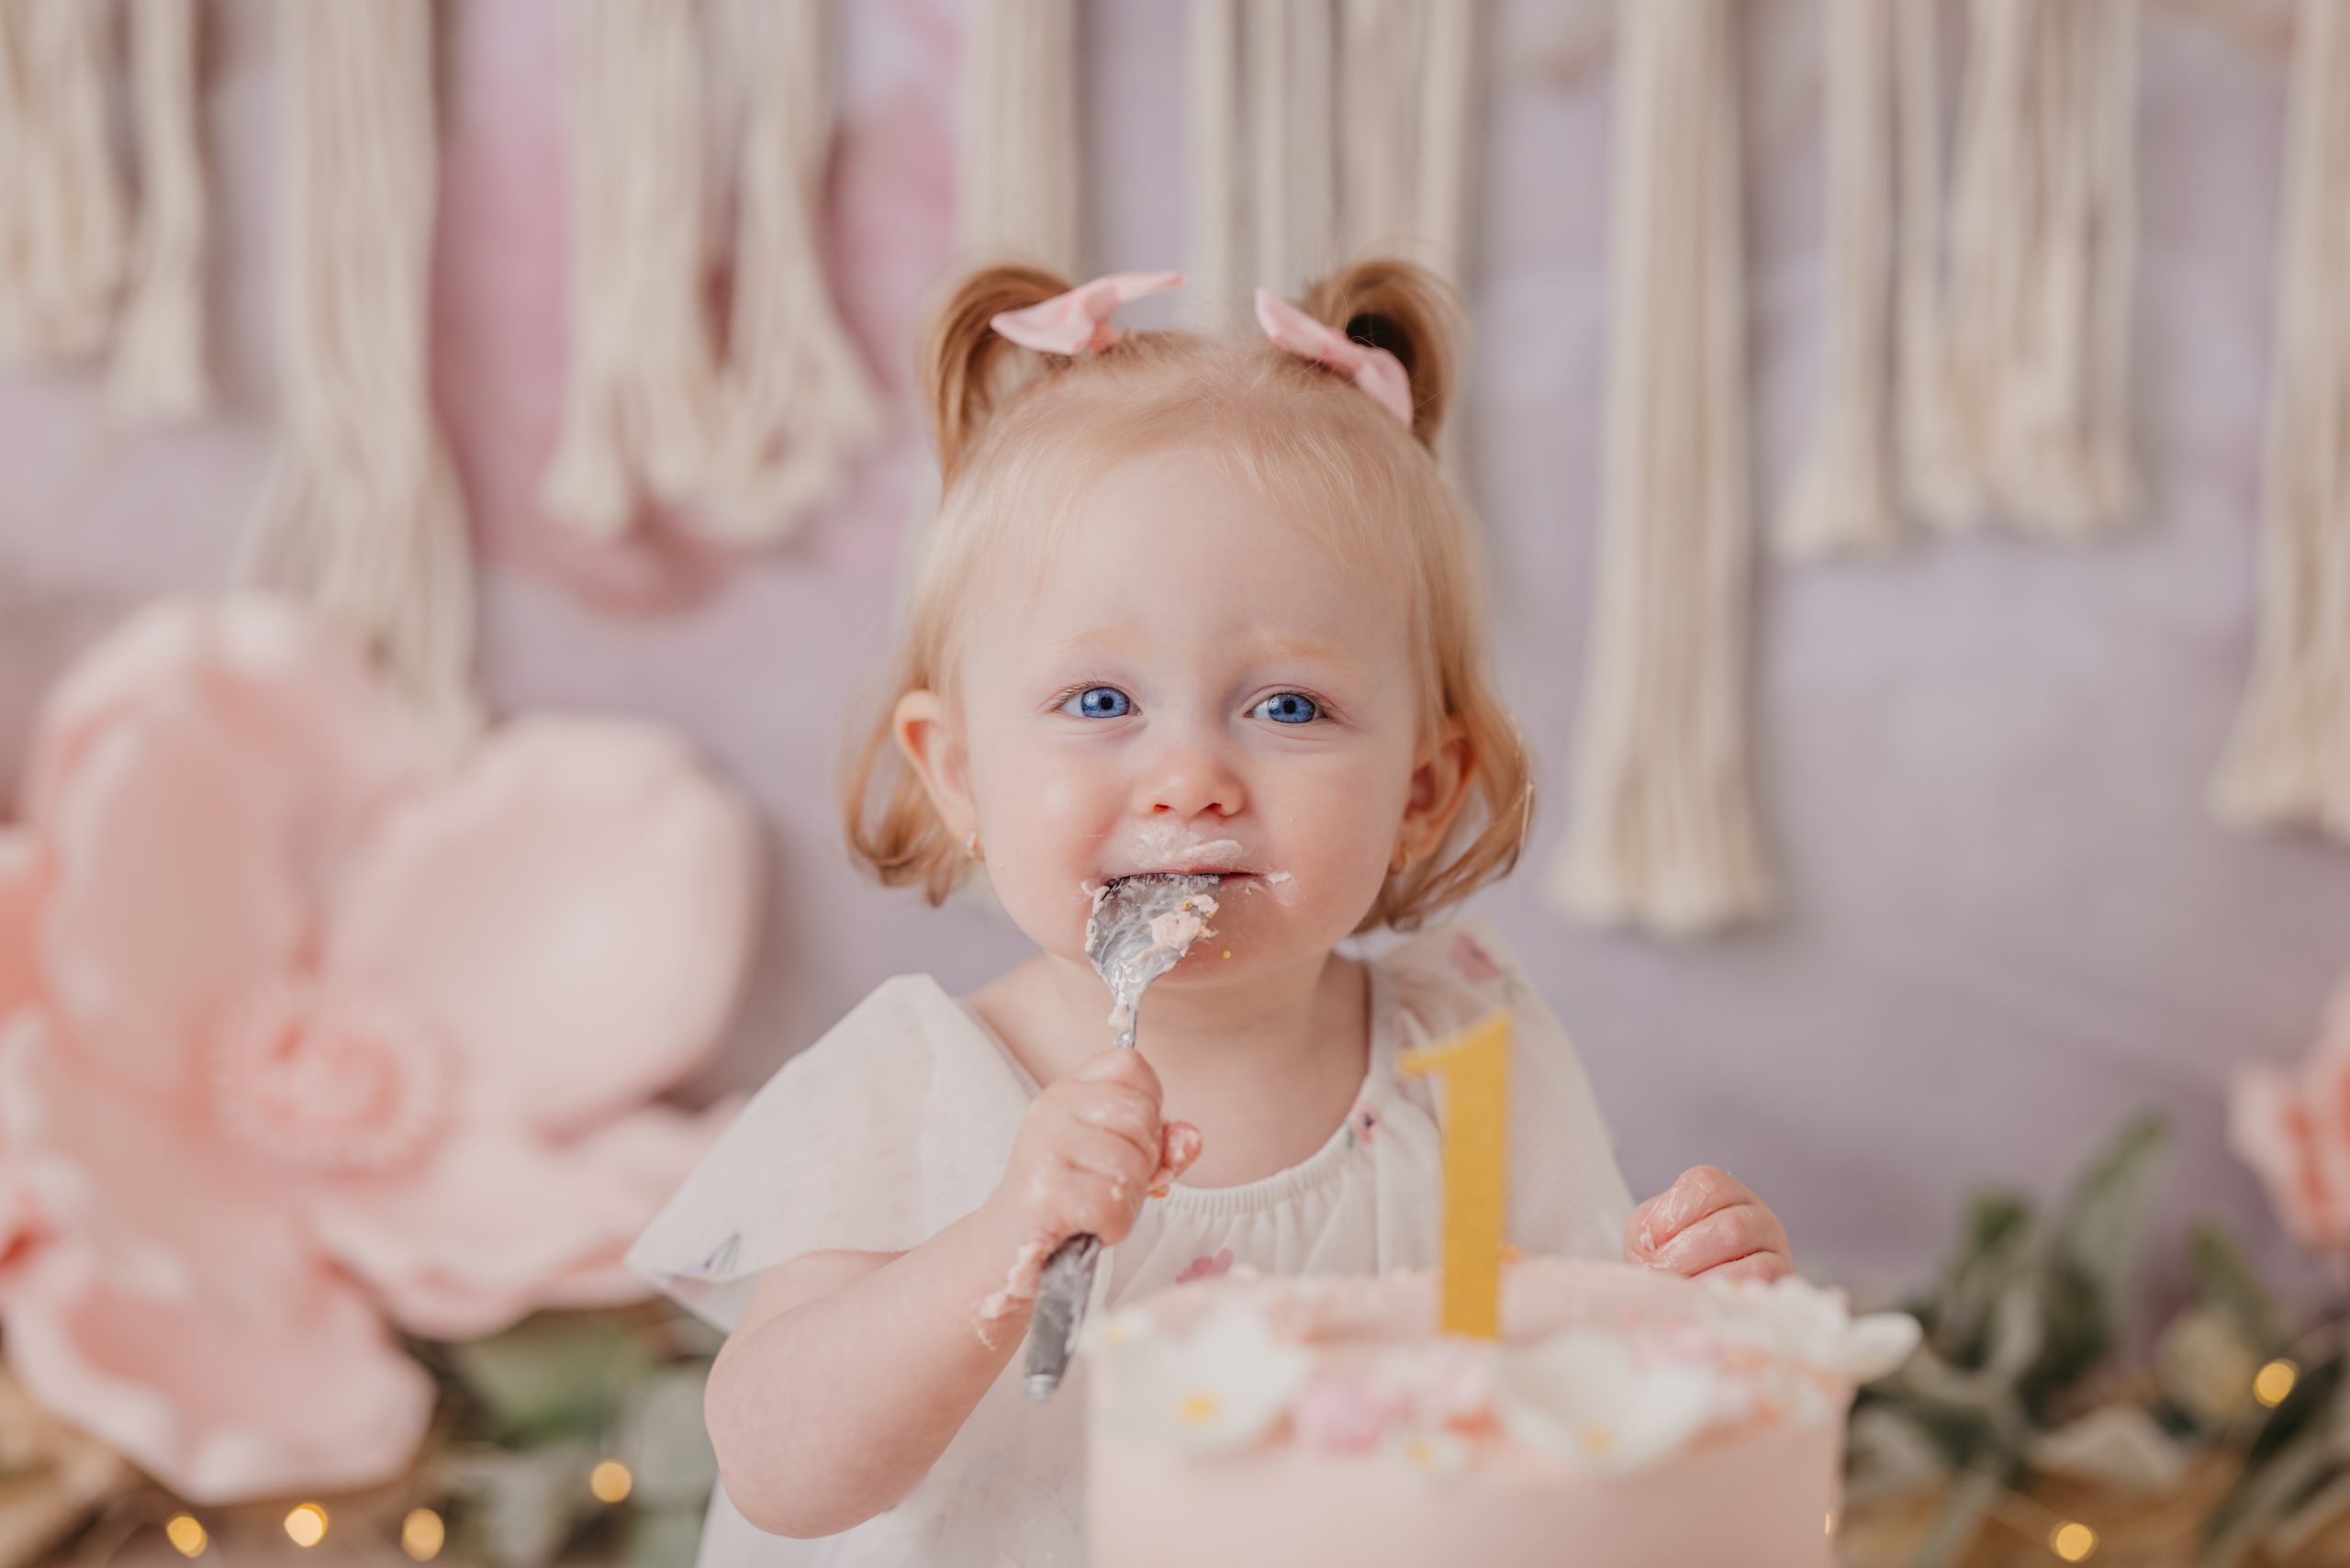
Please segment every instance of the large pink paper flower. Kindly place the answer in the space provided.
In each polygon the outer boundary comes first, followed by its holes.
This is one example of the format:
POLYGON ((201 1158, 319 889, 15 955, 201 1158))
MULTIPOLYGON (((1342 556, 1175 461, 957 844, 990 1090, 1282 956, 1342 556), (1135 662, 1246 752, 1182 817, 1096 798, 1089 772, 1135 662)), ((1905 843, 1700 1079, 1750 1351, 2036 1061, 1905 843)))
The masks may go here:
POLYGON ((431 1386, 386 1328, 452 1339, 493 1332, 539 1305, 592 1305, 636 1296, 618 1259, 706 1142, 699 1120, 642 1103, 705 1055, 731 1011, 755 915, 759 854, 748 812, 667 737, 632 722, 578 719, 514 722, 451 759, 348 645, 302 609, 259 596, 166 604, 141 614, 88 655, 49 697, 29 756, 19 830, 0 833, 0 1319, 11 1364, 33 1396, 196 1501, 367 1484, 406 1463, 429 1416, 431 1386))
POLYGON ((2266 1067, 2247 1067, 2236 1073, 2230 1098, 2229 1139, 2232 1149, 2260 1176, 2277 1211, 2295 1238, 2341 1271, 2350 1260, 2350 981, 2334 997, 2319 1045, 2295 1072, 2266 1067))

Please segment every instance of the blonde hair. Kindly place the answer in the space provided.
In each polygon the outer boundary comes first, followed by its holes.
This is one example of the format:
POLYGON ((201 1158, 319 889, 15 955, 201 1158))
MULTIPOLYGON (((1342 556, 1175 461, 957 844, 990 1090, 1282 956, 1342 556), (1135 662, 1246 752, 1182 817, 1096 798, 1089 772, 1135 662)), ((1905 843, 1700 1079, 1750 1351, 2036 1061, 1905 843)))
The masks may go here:
POLYGON ((1534 797, 1528 756, 1516 724, 1493 690, 1486 642, 1486 565, 1476 521, 1440 473, 1432 453, 1451 393, 1460 312, 1449 289, 1414 263, 1378 258, 1348 264, 1310 286, 1303 308, 1353 339, 1393 351, 1407 371, 1416 411, 1411 432, 1351 384, 1259 338, 1221 338, 1178 330, 1128 331, 1104 353, 1075 359, 1026 351, 992 330, 990 319, 1065 292, 1069 283, 1036 267, 993 265, 964 275, 933 316, 921 350, 921 386, 945 482, 939 511, 914 561, 897 650, 872 714, 850 751, 840 800, 852 856, 884 884, 920 886, 934 905, 945 901, 972 868, 964 846, 951 838, 894 741, 894 707, 911 690, 955 691, 957 644, 979 562, 998 547, 1023 548, 1040 560, 1095 476, 1139 451, 1181 449, 1215 462, 1348 561, 1400 547, 1415 590, 1412 618, 1420 676, 1422 742, 1456 723, 1469 748, 1472 791, 1434 853, 1390 876, 1359 929, 1409 928, 1513 869, 1525 846, 1534 797))

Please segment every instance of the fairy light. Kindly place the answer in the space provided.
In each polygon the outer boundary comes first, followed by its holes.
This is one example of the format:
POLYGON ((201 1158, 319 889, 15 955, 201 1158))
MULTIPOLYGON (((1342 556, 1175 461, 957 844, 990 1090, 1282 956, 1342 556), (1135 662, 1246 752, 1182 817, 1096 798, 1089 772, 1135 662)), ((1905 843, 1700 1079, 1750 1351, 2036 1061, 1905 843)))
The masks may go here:
POLYGON ((290 1539, 298 1546, 305 1548, 316 1547, 328 1532, 329 1518, 325 1509, 318 1504, 306 1502, 291 1509, 285 1517, 284 1529, 290 1539))
POLYGON ((615 1505, 624 1500, 630 1494, 633 1480, 627 1467, 619 1461, 608 1459, 597 1464, 589 1475, 589 1486, 592 1493, 599 1501, 609 1505, 615 1505))
POLYGON ((2096 1551, 2098 1542, 2097 1533, 2087 1525, 2076 1521, 2066 1521, 2051 1531, 2049 1538, 2050 1550, 2066 1562, 2083 1562, 2096 1551))
POLYGON ((2298 1380, 2300 1368, 2289 1359, 2278 1358, 2265 1364, 2255 1375, 2253 1385, 2254 1396, 2262 1406, 2272 1408, 2281 1404, 2290 1394, 2298 1380))
POLYGON ((192 1559, 200 1556, 207 1546, 208 1535, 203 1524, 190 1514, 181 1513, 171 1518, 165 1527, 165 1533, 172 1545, 185 1557, 192 1559))
POLYGON ((418 1562, 429 1562, 439 1554, 445 1541, 445 1525, 441 1516, 431 1508, 419 1507, 410 1511, 404 1518, 401 1532, 401 1545, 408 1556, 418 1562))

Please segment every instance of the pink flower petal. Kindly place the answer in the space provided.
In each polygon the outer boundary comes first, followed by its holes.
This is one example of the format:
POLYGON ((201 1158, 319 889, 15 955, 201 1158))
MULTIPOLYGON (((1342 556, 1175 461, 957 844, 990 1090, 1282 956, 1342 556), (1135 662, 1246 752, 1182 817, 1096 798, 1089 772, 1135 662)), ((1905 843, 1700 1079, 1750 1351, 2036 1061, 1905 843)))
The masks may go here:
POLYGON ((258 1302, 292 1288, 314 1269, 314 1255, 299 1236, 284 1176, 213 1138, 201 1108, 187 1099, 156 1100, 114 1093, 55 1037, 45 1013, 23 1011, 0 1029, 0 1144, 20 1192, 59 1234, 71 1239, 114 1284, 151 1294, 187 1294, 205 1274, 258 1302))
POLYGON ((40 1405, 129 1457, 172 1491, 193 1503, 218 1505, 306 1491, 343 1491, 389 1480, 408 1462, 425 1430, 434 1398, 431 1380, 390 1342, 375 1313, 351 1286, 324 1270, 313 1271, 296 1289, 259 1298, 219 1278, 180 1299, 139 1293, 111 1282, 78 1247, 44 1249, 29 1265, 0 1278, 0 1310, 10 1366, 40 1405))
POLYGON ((404 1177, 332 1184, 312 1200, 316 1235, 333 1256, 375 1288, 391 1316, 411 1331, 429 1338, 461 1340, 496 1332, 546 1301, 553 1289, 617 1256, 650 1219, 661 1199, 577 1153, 499 1130, 460 1127, 428 1169, 404 1177))
MULTIPOLYGON (((15 1033, 39 1028, 37 1022, 16 1023, 20 1013, 30 1020, 39 999, 33 947, 39 900, 43 888, 37 846, 27 835, 0 831, 0 1043, 15 1033)), ((12 1159, 4 1103, 0 1103, 0 1274, 24 1261, 36 1230, 39 1207, 17 1161, 12 1159)), ((6 1079, 0 1077, 0 1093, 5 1093, 6 1079)))
POLYGON ((39 994, 35 945, 39 910, 47 887, 45 859, 36 840, 22 833, 0 830, 0 1024, 20 1008, 34 1002, 39 994))
POLYGON ((656 1206, 670 1197, 743 1108, 746 1096, 736 1094, 724 1097, 697 1113, 657 1103, 608 1124, 564 1147, 570 1155, 623 1182, 656 1206))
POLYGON ((464 1056, 472 1111, 485 1119, 565 1133, 591 1126, 671 1083, 713 1047, 731 1011, 752 934, 761 846, 749 812, 668 737, 617 720, 524 720, 489 740, 453 783, 402 808, 354 866, 329 934, 329 973, 397 994, 429 1016, 464 1056))
POLYGON ((162 601, 132 616, 84 655, 46 697, 34 742, 22 808, 28 823, 43 827, 97 739, 124 719, 173 694, 196 693, 224 722, 275 756, 306 765, 347 796, 364 801, 384 788, 419 774, 431 760, 428 734, 418 719, 367 666, 363 656, 321 617, 295 602, 257 591, 162 601))
MULTIPOLYGON (((565 1147, 569 1154, 629 1184, 644 1201, 647 1218, 667 1200, 740 1111, 744 1096, 730 1096, 696 1114, 657 1104, 611 1124, 565 1147)), ((549 1284, 540 1294, 538 1306, 570 1308, 610 1307, 640 1302, 654 1294, 641 1274, 624 1265, 624 1247, 549 1284)))
POLYGON ((241 990, 296 962, 313 921, 301 866, 313 851, 315 787, 297 766, 255 748, 198 702, 172 702, 125 714, 92 744, 51 812, 53 874, 39 951, 48 994, 72 1024, 77 1043, 128 1082, 163 1095, 184 1092, 207 1025, 241 990))

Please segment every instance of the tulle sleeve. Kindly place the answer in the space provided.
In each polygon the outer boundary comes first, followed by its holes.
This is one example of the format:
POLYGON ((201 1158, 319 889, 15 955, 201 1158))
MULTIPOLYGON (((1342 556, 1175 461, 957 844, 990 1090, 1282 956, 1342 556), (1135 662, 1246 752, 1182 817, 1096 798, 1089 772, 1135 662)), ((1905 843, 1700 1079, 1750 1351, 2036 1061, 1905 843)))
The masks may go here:
POLYGON ((632 1247, 626 1261, 639 1274, 721 1329, 732 1329, 762 1271, 807 1252, 830 1249, 897 1250, 912 1248, 979 1205, 1001 1177, 1029 1095, 1014 1066, 965 1009, 929 976, 909 975, 888 980, 814 1045, 787 1062, 751 1100, 632 1247))
POLYGON ((1614 1137, 1596 1100, 1587 1073, 1565 1030, 1488 916, 1468 916, 1420 932, 1379 960, 1388 966, 1396 987, 1409 1049, 1430 1044, 1472 1024, 1499 1005, 1512 1008, 1509 1239, 1527 1253, 1617 1260, 1634 1203, 1617 1158, 1614 1137))

